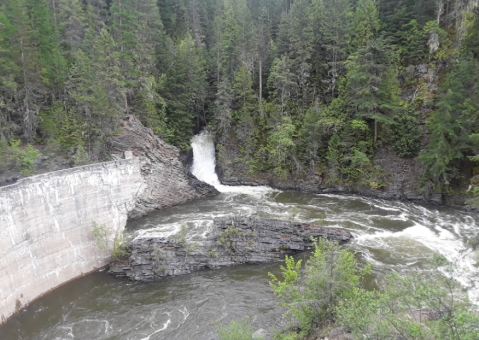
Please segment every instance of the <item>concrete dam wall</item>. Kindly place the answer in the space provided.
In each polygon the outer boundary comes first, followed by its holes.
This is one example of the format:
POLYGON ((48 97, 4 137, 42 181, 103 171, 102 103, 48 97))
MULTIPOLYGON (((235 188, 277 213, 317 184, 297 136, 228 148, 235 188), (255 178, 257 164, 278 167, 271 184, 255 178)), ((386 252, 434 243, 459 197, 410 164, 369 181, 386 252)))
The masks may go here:
POLYGON ((217 194, 216 189, 194 177, 180 159, 180 151, 175 147, 167 144, 142 125, 134 116, 124 119, 122 132, 111 141, 113 146, 112 157, 118 161, 95 164, 29 177, 9 186, 0 188, 0 324, 31 301, 62 284, 108 264, 115 235, 123 232, 128 218, 140 217, 154 210, 166 208, 192 200, 217 194), (100 250, 93 234, 93 224, 106 229, 111 249, 100 250))
POLYGON ((141 159, 135 158, 105 163, 96 164, 39 175, 24 179, 12 185, 0 188, 0 324, 31 301, 62 284, 108 264, 111 249, 100 250, 93 234, 93 224, 105 226, 110 239, 110 248, 116 234, 123 232, 130 211, 134 209, 138 197, 146 187, 141 171, 141 159))

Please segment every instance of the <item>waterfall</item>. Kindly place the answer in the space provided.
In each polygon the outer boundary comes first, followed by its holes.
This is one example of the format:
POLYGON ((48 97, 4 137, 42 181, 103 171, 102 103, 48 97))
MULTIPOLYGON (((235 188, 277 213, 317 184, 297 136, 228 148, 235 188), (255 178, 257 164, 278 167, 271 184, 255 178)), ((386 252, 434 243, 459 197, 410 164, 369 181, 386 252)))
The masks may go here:
POLYGON ((191 145, 193 150, 193 163, 191 171, 198 179, 211 185, 218 189, 221 185, 215 170, 216 163, 215 156, 215 151, 213 137, 207 132, 205 131, 193 137, 191 141, 191 145))
POLYGON ((249 194, 273 192, 271 188, 263 186, 227 186, 221 184, 215 171, 216 163, 213 137, 208 131, 203 131, 203 132, 193 137, 191 141, 191 145, 193 150, 193 164, 191 170, 192 174, 200 180, 205 182, 215 187, 219 192, 226 193, 238 193, 249 194))

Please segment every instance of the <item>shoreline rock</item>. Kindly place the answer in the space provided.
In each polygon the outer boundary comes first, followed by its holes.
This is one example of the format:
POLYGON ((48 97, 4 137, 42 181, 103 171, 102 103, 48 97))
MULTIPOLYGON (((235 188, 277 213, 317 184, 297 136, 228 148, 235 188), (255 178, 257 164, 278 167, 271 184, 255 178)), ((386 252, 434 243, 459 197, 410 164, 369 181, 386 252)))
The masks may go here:
POLYGON ((324 237, 342 244, 349 242, 353 237, 351 233, 342 229, 323 227, 304 223, 282 220, 240 216, 215 218, 213 224, 213 231, 203 240, 179 241, 174 238, 136 238, 129 246, 127 260, 111 263, 109 273, 118 277, 125 277, 137 281, 151 281, 166 276, 173 276, 187 274, 201 269, 208 268, 214 269, 239 264, 265 263, 282 261, 286 255, 291 255, 307 250, 313 246, 312 238, 324 237))
POLYGON ((168 144, 156 136, 151 129, 144 127, 136 117, 130 116, 123 120, 122 133, 111 140, 112 157, 121 159, 128 155, 141 158, 141 172, 146 184, 146 188, 139 196, 134 210, 129 213, 129 218, 138 218, 152 211, 170 207, 196 199, 213 196, 220 193, 214 187, 197 179, 180 160, 180 152, 178 148, 168 144))

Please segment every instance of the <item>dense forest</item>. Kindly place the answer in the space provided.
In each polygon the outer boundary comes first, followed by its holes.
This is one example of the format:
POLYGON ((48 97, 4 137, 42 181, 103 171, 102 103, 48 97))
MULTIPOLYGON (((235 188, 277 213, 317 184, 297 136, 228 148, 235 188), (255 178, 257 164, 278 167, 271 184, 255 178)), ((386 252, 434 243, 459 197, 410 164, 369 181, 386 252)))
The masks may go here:
POLYGON ((118 133, 122 117, 133 115, 163 139, 185 150, 192 136, 206 126, 215 133, 219 151, 236 144, 249 172, 272 172, 281 177, 296 174, 326 172, 331 183, 353 183, 365 180, 373 189, 387 185, 383 172, 371 162, 377 149, 387 147, 402 157, 413 158, 424 167, 422 185, 425 190, 447 193, 461 173, 461 166, 479 160, 479 14, 475 0, 1 0, 0 13, 0 170, 16 168, 26 174, 34 172, 36 161, 42 154, 67 158, 71 166, 109 159, 109 138, 118 133))

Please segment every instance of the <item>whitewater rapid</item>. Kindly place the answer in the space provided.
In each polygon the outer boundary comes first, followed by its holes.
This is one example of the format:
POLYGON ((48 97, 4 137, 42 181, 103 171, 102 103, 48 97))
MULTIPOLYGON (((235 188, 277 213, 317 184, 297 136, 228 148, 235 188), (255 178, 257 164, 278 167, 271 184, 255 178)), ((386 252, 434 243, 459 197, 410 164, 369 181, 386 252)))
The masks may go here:
MULTIPOLYGON (((421 206, 399 202, 378 200, 355 197, 353 199, 370 206, 371 213, 346 212, 341 214, 324 212, 326 223, 333 222, 331 226, 348 229, 356 236, 353 246, 369 262, 379 267, 390 266, 398 270, 426 268, 429 260, 435 253, 442 255, 457 267, 456 278, 468 292, 471 301, 479 305, 479 270, 475 265, 479 260, 478 251, 473 251, 467 247, 467 239, 479 232, 475 219, 466 215, 459 221, 450 218, 447 214, 421 206), (376 226, 375 219, 383 222, 386 218, 389 224, 401 223, 401 230, 376 226), (347 225, 354 224, 352 228, 347 225)), ((199 179, 214 186, 221 193, 247 195, 262 207, 244 207, 239 213, 265 213, 281 218, 295 218, 305 222, 315 222, 317 216, 311 219, 301 215, 302 210, 317 210, 315 204, 283 204, 279 202, 271 203, 280 192, 268 187, 236 186, 227 186, 221 184, 216 173, 215 147, 212 135, 206 131, 193 137, 191 142, 194 158, 191 171, 199 179), (295 205, 295 213, 292 212, 295 205)), ((329 195, 316 195, 325 198, 330 197, 347 205, 352 198, 347 196, 329 195)), ((225 196, 224 200, 230 200, 232 196, 225 196)))
MULTIPOLYGON (((478 216, 446 207, 428 207, 403 202, 372 199, 357 196, 323 195, 281 191, 265 187, 232 187, 221 185, 216 175, 213 138, 206 133, 193 138, 192 145, 194 154, 193 171, 197 177, 215 186, 221 193, 216 196, 195 201, 151 213, 139 219, 129 221, 127 227, 129 237, 167 237, 176 233, 185 225, 189 231, 187 238, 193 240, 203 239, 212 229, 212 218, 229 215, 255 215, 261 217, 287 219, 345 229, 354 234, 355 238, 350 246, 361 263, 372 263, 373 275, 366 280, 369 288, 380 286, 381 278, 389 272, 418 272, 431 270, 430 260, 437 252, 458 265, 459 272, 455 277, 467 290, 470 300, 479 305, 478 269, 473 265, 479 261, 479 251, 472 251, 467 246, 467 240, 478 234, 478 216)), ((277 307, 277 301, 269 284, 268 271, 280 276, 278 264, 230 267, 220 270, 202 271, 149 283, 135 283, 118 280, 104 273, 96 273, 65 285, 35 302, 1 330, 2 340, 75 339, 107 340, 111 339, 142 340, 164 339, 173 340, 210 340, 216 337, 215 328, 219 322, 229 322, 250 316, 255 329, 283 329, 282 310, 277 307)), ((307 259, 307 254, 297 254, 299 258, 307 259)))

